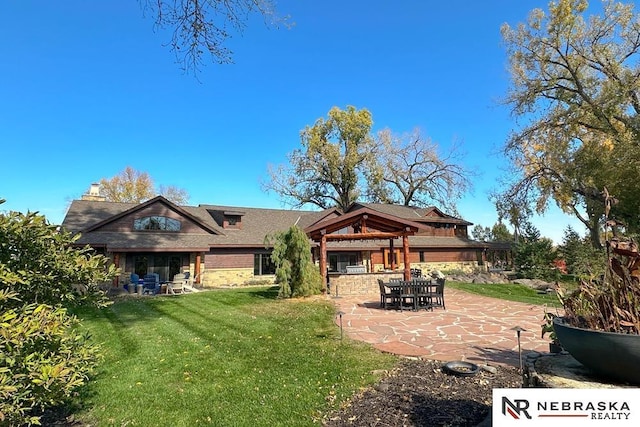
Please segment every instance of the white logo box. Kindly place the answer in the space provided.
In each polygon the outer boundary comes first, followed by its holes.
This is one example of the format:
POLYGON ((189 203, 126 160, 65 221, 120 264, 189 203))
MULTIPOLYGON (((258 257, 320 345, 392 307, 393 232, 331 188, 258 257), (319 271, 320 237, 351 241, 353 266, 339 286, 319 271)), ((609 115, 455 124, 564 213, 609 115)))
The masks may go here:
POLYGON ((601 389, 555 389, 533 388, 493 389, 492 420, 492 426, 543 426, 547 427, 558 426, 568 427, 573 426, 640 426, 640 389, 636 388, 601 389))

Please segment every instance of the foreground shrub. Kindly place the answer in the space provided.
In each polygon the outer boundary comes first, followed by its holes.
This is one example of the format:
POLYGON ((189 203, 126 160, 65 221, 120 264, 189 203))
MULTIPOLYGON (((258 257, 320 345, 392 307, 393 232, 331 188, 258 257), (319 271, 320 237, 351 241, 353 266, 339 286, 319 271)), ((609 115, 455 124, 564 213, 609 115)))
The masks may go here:
POLYGON ((89 344, 86 337, 76 333, 77 319, 67 313, 66 306, 90 303, 100 306, 106 304, 105 294, 99 288, 99 284, 111 279, 117 271, 107 258, 94 255, 90 248, 73 248, 77 238, 50 225, 43 216, 33 213, 8 212, 0 214, 0 425, 39 424, 42 413, 48 409, 66 403, 87 380, 99 358, 97 348, 89 344))
MULTIPOLYGON (((79 334, 74 328, 78 322, 76 318, 68 315, 65 309, 44 305, 28 304, 20 308, 4 311, 0 316, 0 425, 39 424, 40 415, 48 408, 64 404, 72 399, 77 389, 85 384, 99 359, 98 348, 89 344, 87 336, 79 334)), ((9 295, 3 294, 4 299, 9 295)))
POLYGON ((607 269, 601 280, 583 280, 577 290, 567 294, 559 293, 568 321, 575 326, 603 331, 623 333, 640 334, 640 256, 637 244, 632 241, 622 241, 615 238, 607 242, 607 247, 609 255, 607 269))
POLYGON ((600 279, 582 280, 580 286, 576 291, 566 294, 559 292, 559 296, 564 308, 568 322, 574 326, 591 329, 612 332, 632 334, 640 334, 640 250, 637 243, 633 239, 616 237, 615 228, 618 224, 615 220, 609 221, 608 216, 612 204, 618 202, 608 194, 606 187, 602 193, 605 199, 605 238, 608 234, 607 227, 611 227, 611 238, 606 239, 606 251, 607 259, 605 273, 600 279))

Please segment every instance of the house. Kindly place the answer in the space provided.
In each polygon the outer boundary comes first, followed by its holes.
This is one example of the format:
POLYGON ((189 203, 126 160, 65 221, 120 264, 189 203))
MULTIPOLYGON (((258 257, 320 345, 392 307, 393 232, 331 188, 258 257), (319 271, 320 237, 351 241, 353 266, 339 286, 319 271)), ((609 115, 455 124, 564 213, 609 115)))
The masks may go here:
POLYGON ((271 248, 265 242, 265 237, 295 225, 306 231, 313 243, 313 254, 323 274, 401 272, 408 269, 407 258, 412 268, 427 270, 469 270, 484 266, 486 244, 469 240, 467 230, 471 223, 444 213, 435 207, 421 208, 379 204, 355 203, 344 213, 334 209, 320 211, 271 209, 217 205, 179 206, 160 196, 138 204, 108 202, 98 196, 90 196, 72 202, 62 224, 67 231, 82 234, 76 245, 88 245, 109 257, 122 272, 115 284, 128 283, 130 274, 158 273, 161 282, 170 280, 175 274, 189 271, 197 284, 204 287, 234 284, 245 284, 266 279, 273 282, 275 269, 270 257, 271 248))

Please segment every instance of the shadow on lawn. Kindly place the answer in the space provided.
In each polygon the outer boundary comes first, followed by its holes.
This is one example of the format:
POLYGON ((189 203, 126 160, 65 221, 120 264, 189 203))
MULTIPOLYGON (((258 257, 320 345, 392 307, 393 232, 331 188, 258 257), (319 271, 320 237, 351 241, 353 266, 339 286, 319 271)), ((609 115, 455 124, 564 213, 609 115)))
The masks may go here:
POLYGON ((248 294, 256 298, 276 300, 278 296, 279 286, 272 286, 267 288, 254 288, 249 291, 248 294))

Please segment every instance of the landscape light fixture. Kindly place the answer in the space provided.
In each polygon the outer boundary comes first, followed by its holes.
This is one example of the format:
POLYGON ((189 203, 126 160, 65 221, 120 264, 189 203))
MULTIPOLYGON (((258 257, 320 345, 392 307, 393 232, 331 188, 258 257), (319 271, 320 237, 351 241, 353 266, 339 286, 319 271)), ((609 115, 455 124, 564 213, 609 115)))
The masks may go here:
POLYGON ((520 369, 520 373, 523 374, 523 365, 521 347, 521 342, 520 338, 521 336, 521 332, 525 331, 527 330, 519 326, 514 326, 516 327, 511 328, 511 330, 515 330, 517 334, 518 348, 519 357, 520 369))
POLYGON ((342 317, 345 313, 342 311, 340 311, 336 314, 338 314, 340 321, 340 336, 341 342, 343 339, 343 330, 342 317))

